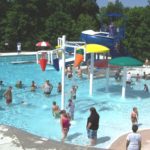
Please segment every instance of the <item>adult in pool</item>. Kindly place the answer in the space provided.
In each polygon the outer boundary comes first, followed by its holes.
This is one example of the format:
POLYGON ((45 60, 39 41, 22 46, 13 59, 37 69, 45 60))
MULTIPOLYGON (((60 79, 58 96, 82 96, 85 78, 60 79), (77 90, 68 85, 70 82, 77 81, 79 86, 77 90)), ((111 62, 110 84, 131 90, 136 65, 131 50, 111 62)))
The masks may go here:
POLYGON ((88 137, 90 140, 90 146, 92 146, 96 145, 97 139, 97 131, 99 127, 99 115, 94 107, 91 107, 90 110, 90 115, 87 120, 87 125, 86 125, 88 137))
POLYGON ((12 87, 10 85, 7 90, 4 92, 4 96, 6 100, 6 104, 8 104, 8 106, 11 102, 12 104, 12 87))
POLYGON ((23 88, 23 85, 21 80, 17 81, 17 82, 15 86, 20 89, 23 88))
POLYGON ((61 114, 60 121, 62 132, 62 141, 63 143, 68 134, 71 123, 70 125, 70 118, 64 109, 63 111, 62 109, 61 114))
POLYGON ((42 87, 45 95, 50 95, 53 88, 52 84, 50 84, 49 80, 46 80, 43 86, 42 87))

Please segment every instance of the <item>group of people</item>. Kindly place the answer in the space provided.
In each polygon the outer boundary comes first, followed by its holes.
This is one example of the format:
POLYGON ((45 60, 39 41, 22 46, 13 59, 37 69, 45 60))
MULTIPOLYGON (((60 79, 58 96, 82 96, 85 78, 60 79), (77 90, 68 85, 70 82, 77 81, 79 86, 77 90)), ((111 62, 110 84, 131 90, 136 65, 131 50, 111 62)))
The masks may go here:
MULTIPOLYGON (((66 138, 70 128, 71 124, 71 122, 70 121, 74 119, 74 109, 75 107, 73 102, 70 98, 69 101, 67 108, 69 108, 69 112, 67 114, 66 110, 60 110, 59 106, 58 106, 54 100, 52 108, 52 113, 55 118, 60 118, 60 122, 62 134, 62 142, 63 140, 63 143, 66 138)), ((91 107, 90 110, 90 115, 87 120, 87 124, 86 126, 88 138, 90 139, 90 145, 92 146, 96 144, 97 138, 97 131, 99 127, 99 115, 94 107, 91 107)))
MULTIPOLYGON (((70 79, 73 77, 73 69, 71 65, 67 65, 69 66, 66 66, 65 70, 65 74, 69 80, 70 79)), ((81 79, 82 79, 82 70, 80 66, 79 65, 76 69, 75 67, 75 72, 76 72, 78 77, 81 79)))
MULTIPOLYGON (((14 87, 10 86, 6 89, 4 89, 4 84, 2 80, 0 80, 0 91, 4 90, 3 91, 2 97, 4 96, 6 101, 6 105, 7 103, 8 105, 12 103, 12 88, 14 87)), ((46 80, 44 84, 43 83, 42 87, 38 87, 41 88, 42 89, 44 94, 47 96, 48 96, 50 95, 53 88, 53 85, 48 81, 50 80, 46 80)), ((16 82, 15 87, 18 89, 22 89, 26 88, 22 81, 20 80, 16 82)), ((37 88, 38 88, 35 82, 36 81, 32 81, 30 86, 30 90, 31 92, 35 92, 37 88)), ((60 81, 57 86, 57 92, 60 93, 61 93, 62 89, 62 86, 60 81)))
MULTIPOLYGON (((68 105, 67 105, 66 109, 68 109, 68 115, 70 116, 71 120, 74 120, 74 116, 75 106, 74 102, 76 98, 76 94, 78 86, 73 85, 71 89, 70 90, 70 97, 68 101, 68 105)), ((52 113, 55 118, 59 118, 60 117, 60 113, 61 111, 59 107, 54 100, 52 107, 52 113)))

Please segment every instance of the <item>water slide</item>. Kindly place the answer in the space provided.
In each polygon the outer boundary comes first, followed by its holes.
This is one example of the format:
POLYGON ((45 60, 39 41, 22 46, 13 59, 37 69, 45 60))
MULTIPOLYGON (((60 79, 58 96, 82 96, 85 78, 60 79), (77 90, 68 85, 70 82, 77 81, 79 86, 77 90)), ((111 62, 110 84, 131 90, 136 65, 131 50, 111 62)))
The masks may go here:
POLYGON ((120 40, 124 38, 123 29, 119 29, 119 33, 118 31, 114 36, 110 36, 110 33, 108 32, 96 32, 92 30, 86 30, 81 33, 81 40, 87 43, 88 44, 98 44, 106 46, 110 48, 110 54, 114 59, 114 57, 123 56, 127 54, 123 53, 116 48, 117 44, 121 41, 120 40))

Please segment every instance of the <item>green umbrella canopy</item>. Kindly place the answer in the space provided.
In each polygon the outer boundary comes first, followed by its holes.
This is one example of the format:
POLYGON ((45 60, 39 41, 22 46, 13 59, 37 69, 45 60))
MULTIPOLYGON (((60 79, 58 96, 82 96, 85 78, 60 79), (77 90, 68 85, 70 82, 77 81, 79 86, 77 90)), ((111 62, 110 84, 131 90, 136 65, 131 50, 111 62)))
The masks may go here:
POLYGON ((109 62, 109 64, 117 66, 141 66, 144 64, 142 62, 134 58, 130 57, 116 57, 118 58, 111 59, 109 62))

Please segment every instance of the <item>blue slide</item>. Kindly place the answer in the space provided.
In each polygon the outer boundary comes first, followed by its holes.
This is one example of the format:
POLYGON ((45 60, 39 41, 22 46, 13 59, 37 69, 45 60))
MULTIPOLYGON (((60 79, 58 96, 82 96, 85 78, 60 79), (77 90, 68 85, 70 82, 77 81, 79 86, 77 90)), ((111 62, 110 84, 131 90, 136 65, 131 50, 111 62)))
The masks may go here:
POLYGON ((127 52, 122 51, 118 50, 117 45, 118 44, 120 43, 121 39, 125 38, 124 37, 124 30, 125 29, 121 28, 120 27, 119 32, 116 32, 115 35, 112 36, 111 37, 109 32, 96 32, 92 30, 87 30, 82 32, 81 35, 81 40, 87 43, 88 44, 98 44, 106 46, 110 48, 110 54, 113 58, 116 57, 123 56, 127 55, 127 52))

